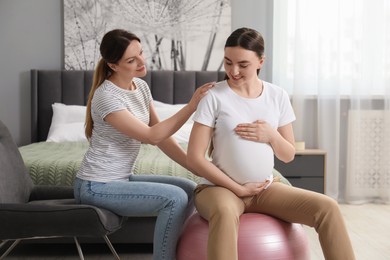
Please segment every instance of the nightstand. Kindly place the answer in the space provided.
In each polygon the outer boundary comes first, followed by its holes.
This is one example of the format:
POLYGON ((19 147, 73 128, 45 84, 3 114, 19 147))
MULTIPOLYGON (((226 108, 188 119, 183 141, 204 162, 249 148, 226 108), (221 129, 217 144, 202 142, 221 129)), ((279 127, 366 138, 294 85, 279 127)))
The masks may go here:
POLYGON ((320 193, 324 193, 325 189, 326 169, 326 151, 317 149, 307 149, 303 150, 297 150, 296 152, 295 159, 289 163, 285 163, 279 160, 275 156, 275 169, 279 171, 293 186, 315 191, 320 193))

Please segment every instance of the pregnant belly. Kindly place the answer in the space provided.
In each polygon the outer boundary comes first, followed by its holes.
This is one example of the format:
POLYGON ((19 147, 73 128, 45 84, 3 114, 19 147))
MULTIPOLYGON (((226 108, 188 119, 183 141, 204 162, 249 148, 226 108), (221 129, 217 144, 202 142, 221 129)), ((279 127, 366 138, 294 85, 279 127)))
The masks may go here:
POLYGON ((249 182, 264 182, 267 177, 271 174, 274 166, 274 154, 272 148, 269 144, 260 143, 237 138, 233 138, 230 140, 224 140, 222 145, 215 146, 220 149, 215 149, 213 155, 213 163, 234 180, 241 184, 249 182))

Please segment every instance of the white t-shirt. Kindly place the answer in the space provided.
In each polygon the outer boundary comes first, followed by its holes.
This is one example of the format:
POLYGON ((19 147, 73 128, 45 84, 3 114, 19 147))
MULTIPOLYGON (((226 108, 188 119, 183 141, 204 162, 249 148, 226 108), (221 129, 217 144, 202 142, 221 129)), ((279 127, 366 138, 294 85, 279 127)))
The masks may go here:
POLYGON ((92 118, 94 123, 92 134, 89 147, 84 157, 77 175, 81 179, 94 181, 107 182, 114 180, 127 180, 133 171, 135 161, 139 152, 141 143, 137 140, 133 139, 118 131, 103 119, 110 113, 126 109, 145 124, 149 124, 150 113, 149 108, 152 98, 149 87, 146 82, 138 78, 134 78, 133 81, 138 88, 132 91, 123 89, 115 85, 109 80, 104 81, 97 89, 94 94, 91 105, 92 118))
MULTIPOLYGON (((272 147, 269 144, 246 140, 241 138, 234 132, 234 128, 241 123, 250 123, 258 120, 262 120, 267 122, 275 129, 290 123, 296 119, 287 92, 278 86, 263 81, 264 87, 262 94, 258 97, 253 99, 241 97, 228 86, 227 81, 221 81, 216 84, 200 102, 193 118, 195 122, 214 128, 213 141, 214 149, 212 157, 212 162, 220 169, 238 183, 242 184, 249 182, 262 182, 273 173, 274 161, 274 155, 272 147)), ((206 179, 202 179, 201 183, 213 184, 206 179)))

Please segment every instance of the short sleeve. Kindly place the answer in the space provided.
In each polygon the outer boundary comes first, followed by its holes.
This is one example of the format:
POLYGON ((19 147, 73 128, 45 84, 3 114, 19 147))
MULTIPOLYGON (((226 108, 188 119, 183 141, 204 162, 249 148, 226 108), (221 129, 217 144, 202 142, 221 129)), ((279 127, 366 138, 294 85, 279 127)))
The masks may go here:
POLYGON ((288 94, 285 90, 282 90, 282 96, 280 102, 280 107, 281 115, 280 113, 279 123, 278 127, 280 127, 288 124, 294 121, 295 121, 296 117, 291 104, 288 94))
POLYGON ((126 105, 116 96, 111 92, 107 91, 96 91, 93 98, 92 103, 92 108, 97 115, 103 120, 107 115, 113 112, 122 110, 126 109, 126 105))
POLYGON ((202 99, 199 103, 196 111, 193 117, 194 121, 207 126, 214 128, 215 125, 218 112, 218 107, 216 98, 213 92, 210 90, 208 94, 202 98, 202 99))

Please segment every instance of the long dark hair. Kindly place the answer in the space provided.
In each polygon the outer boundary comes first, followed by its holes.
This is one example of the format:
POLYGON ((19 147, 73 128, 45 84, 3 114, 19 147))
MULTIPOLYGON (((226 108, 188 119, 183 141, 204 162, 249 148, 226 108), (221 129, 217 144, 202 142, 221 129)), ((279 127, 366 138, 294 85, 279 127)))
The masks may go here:
POLYGON ((122 57, 127 48, 131 41, 136 40, 140 43, 140 39, 135 35, 125 30, 119 29, 115 29, 108 32, 103 36, 102 41, 100 45, 100 50, 101 58, 96 67, 94 73, 92 86, 88 97, 86 118, 85 127, 85 135, 89 140, 92 134, 93 124, 91 110, 91 102, 94 94, 97 88, 111 75, 113 71, 108 65, 108 63, 116 64, 122 57))

